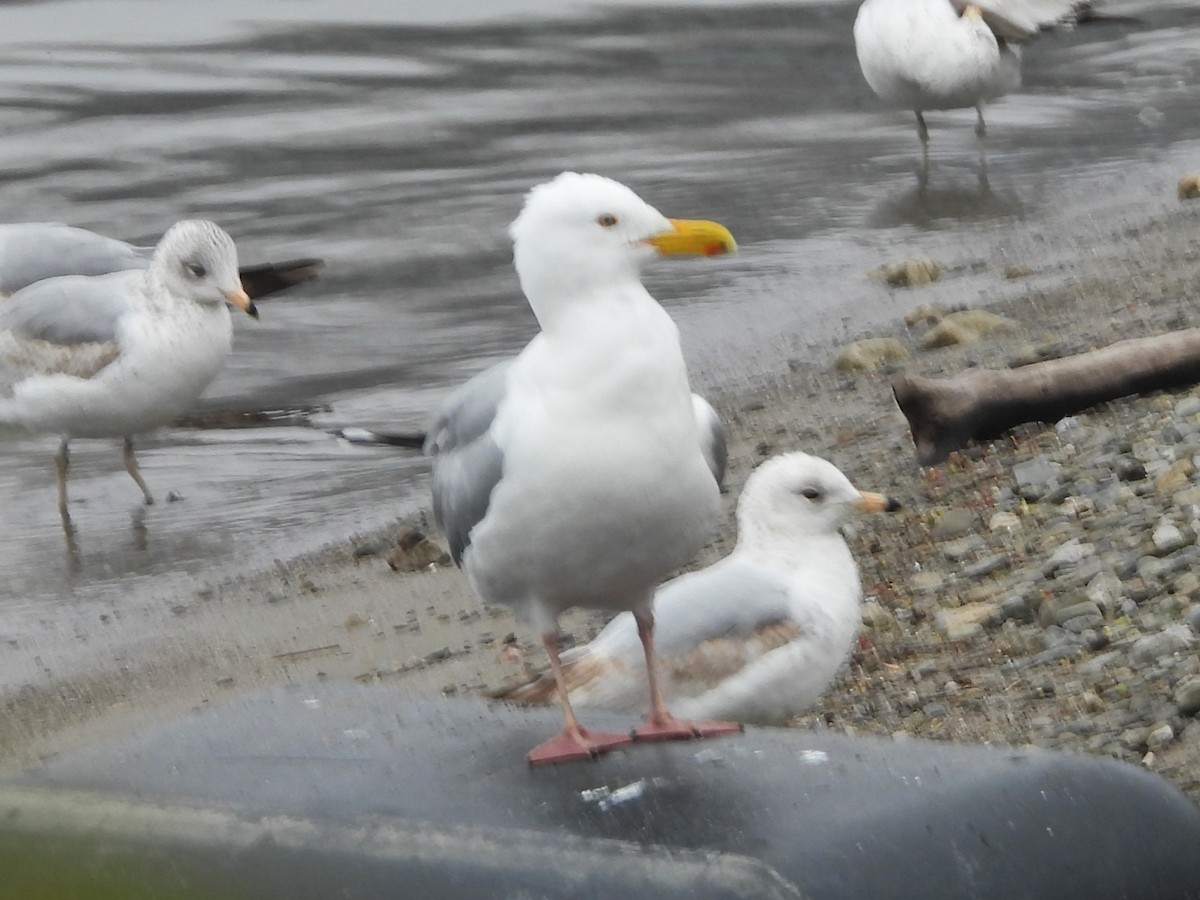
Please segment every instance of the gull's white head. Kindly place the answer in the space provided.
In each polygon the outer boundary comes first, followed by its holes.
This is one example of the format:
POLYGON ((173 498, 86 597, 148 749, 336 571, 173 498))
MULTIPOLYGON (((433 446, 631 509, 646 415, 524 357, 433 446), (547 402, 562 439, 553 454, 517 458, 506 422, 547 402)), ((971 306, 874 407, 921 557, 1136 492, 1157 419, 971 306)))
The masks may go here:
POLYGON ((766 532, 789 539, 834 533, 851 511, 879 512, 899 509, 901 504, 886 495, 859 491, 838 468, 826 460, 798 451, 773 457, 760 465, 748 478, 738 502, 739 541, 752 540, 766 532))
POLYGON ((232 238, 216 224, 206 220, 185 220, 176 223, 164 235, 156 247, 151 267, 153 273, 171 294, 205 304, 218 304, 227 302, 257 318, 257 309, 242 287, 238 270, 237 252, 232 238))
POLYGON ((600 287, 639 278, 641 267, 657 255, 715 255, 734 251, 736 244, 726 228, 711 222, 668 219, 621 183, 598 175, 564 172, 549 182, 534 187, 527 195, 524 207, 510 228, 515 266, 524 292, 540 316, 539 303, 549 299, 561 299, 591 293, 600 287))

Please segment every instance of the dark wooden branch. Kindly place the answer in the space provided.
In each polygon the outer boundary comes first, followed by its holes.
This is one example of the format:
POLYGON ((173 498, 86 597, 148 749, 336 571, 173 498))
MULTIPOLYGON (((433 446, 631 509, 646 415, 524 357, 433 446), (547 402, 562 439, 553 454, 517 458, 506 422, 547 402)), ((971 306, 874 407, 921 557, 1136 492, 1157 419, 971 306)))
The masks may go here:
POLYGON ((1097 350, 1008 370, 970 370, 944 380, 898 374, 891 383, 897 404, 907 418, 920 465, 937 465, 970 440, 994 437, 1023 422, 1052 422, 1101 402, 1136 393, 1187 386, 1200 382, 1200 329, 1190 329, 1157 336, 1122 341, 1097 350))

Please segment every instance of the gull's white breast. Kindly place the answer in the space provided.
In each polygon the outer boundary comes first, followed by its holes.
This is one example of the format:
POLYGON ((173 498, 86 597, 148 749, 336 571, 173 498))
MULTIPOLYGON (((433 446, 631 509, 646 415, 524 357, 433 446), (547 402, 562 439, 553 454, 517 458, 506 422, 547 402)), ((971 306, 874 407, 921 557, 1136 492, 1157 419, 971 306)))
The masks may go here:
POLYGON ((626 610, 644 601, 655 584, 694 556, 708 539, 719 508, 719 492, 700 448, 689 385, 675 326, 665 311, 653 303, 628 308, 581 309, 572 340, 558 341, 545 333, 534 340, 514 365, 506 398, 493 430, 504 455, 503 477, 493 493, 487 514, 475 529, 463 562, 477 589, 488 600, 507 603, 542 627, 549 625, 548 616, 575 605, 626 610))

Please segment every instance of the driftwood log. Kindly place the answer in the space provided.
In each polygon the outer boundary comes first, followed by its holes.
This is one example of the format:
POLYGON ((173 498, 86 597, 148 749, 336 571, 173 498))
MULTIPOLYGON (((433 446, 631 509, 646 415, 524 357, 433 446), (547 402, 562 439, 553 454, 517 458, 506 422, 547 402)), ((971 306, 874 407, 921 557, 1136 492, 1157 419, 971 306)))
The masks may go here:
POLYGON ((935 465, 946 460, 950 453, 965 446, 970 440, 992 438, 1023 422, 1052 422, 1096 404, 1132 394, 1191 385, 1200 382, 1200 328, 1123 341, 1093 351, 1007 370, 970 370, 945 380, 898 374, 891 383, 896 402, 908 421, 920 465, 935 465))

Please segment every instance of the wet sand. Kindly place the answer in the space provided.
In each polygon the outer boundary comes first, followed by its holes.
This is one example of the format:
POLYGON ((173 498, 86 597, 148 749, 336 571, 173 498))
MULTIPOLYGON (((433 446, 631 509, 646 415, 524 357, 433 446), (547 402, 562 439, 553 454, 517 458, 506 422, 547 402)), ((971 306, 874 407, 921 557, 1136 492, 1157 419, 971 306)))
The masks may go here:
MULTIPOLYGON (((351 535, 322 551, 277 563, 252 577, 172 589, 136 623, 102 612, 98 626, 41 643, 33 654, 12 640, 0 663, 4 684, 0 763, 9 767, 223 700, 262 685, 332 679, 373 683, 402 680, 415 695, 483 693, 513 681, 543 664, 540 651, 506 611, 480 607, 460 572, 452 568, 397 575, 383 560, 397 534, 411 527, 436 535, 424 512, 370 533, 351 535), (499 650, 512 638, 526 652, 523 664, 502 663, 499 650)), ((854 336, 894 334, 913 344, 901 318, 909 309, 932 299, 988 306, 1021 322, 1017 332, 975 346, 917 353, 900 368, 920 374, 950 374, 968 365, 999 365, 1019 347, 1060 336, 1094 345, 1200 323, 1194 311, 1195 284, 1200 283, 1200 205, 1174 201, 1174 180, 1159 166, 1155 194, 1143 204, 1114 216, 1094 208, 1073 213, 1074 230, 1040 246, 1025 226, 1012 226, 1012 249, 977 265, 953 264, 935 286, 893 291, 895 318, 854 336), (1015 280, 1005 266, 1020 262, 1030 273, 1015 280), (1063 245, 1080 248, 1073 256, 1062 253, 1063 245)), ((754 388, 711 395, 731 431, 726 523, 696 564, 710 563, 730 548, 733 503, 746 476, 762 457, 800 448, 833 459, 864 489, 886 491, 919 506, 922 473, 915 463, 905 422, 891 399, 886 374, 846 376, 830 369, 831 343, 821 360, 759 372, 754 388)), ((852 543, 868 584, 885 572, 895 593, 904 594, 909 571, 889 571, 887 552, 909 538, 882 519, 857 525, 852 543)), ((576 612, 563 619, 570 640, 586 640, 603 623, 595 614, 576 612)), ((1022 744, 1029 734, 1017 727, 997 730, 981 721, 969 739, 1022 744)), ((1200 784, 1199 752, 1175 771, 1184 785, 1200 784)), ((814 713, 844 705, 846 698, 832 695, 814 713)), ((942 505, 972 502, 967 494, 940 498, 942 505)), ((848 272, 844 278, 872 277, 869 273, 848 272)))

